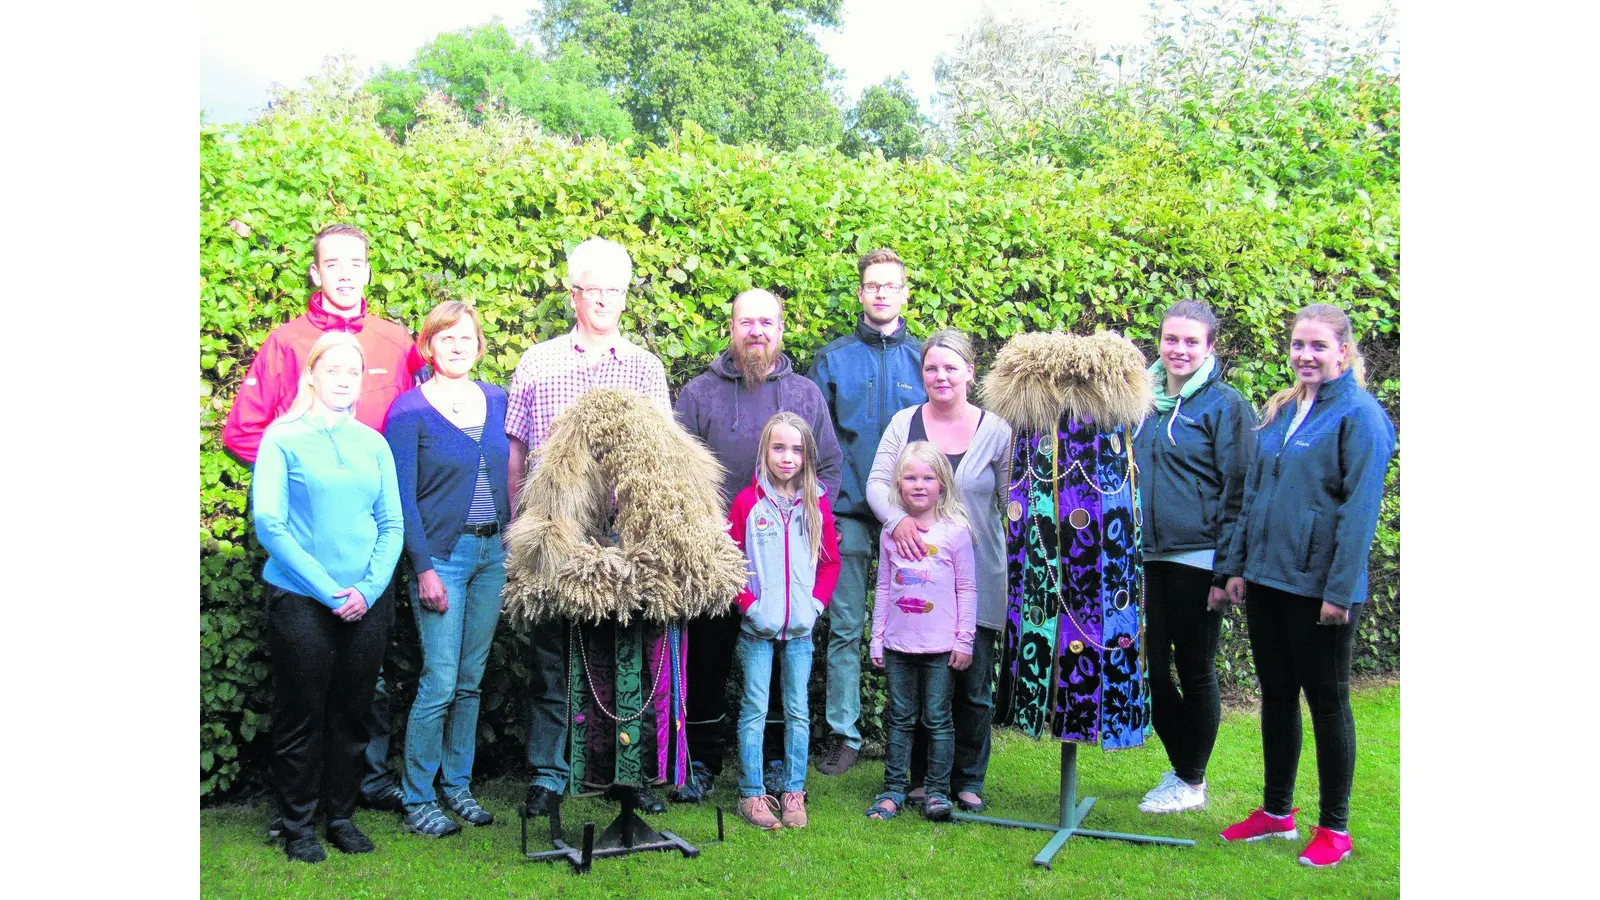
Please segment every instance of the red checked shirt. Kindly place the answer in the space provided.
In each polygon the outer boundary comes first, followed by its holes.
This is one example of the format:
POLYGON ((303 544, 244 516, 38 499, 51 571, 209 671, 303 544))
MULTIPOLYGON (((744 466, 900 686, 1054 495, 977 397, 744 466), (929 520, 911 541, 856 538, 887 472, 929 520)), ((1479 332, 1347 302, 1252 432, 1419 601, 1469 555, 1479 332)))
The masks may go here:
POLYGON ((511 379, 505 428, 508 436, 522 441, 532 453, 546 440, 554 418, 592 388, 603 387, 635 391, 648 397, 671 417, 672 413, 664 366, 656 356, 619 336, 615 345, 605 350, 586 351, 578 345, 572 332, 537 344, 524 353, 511 379))

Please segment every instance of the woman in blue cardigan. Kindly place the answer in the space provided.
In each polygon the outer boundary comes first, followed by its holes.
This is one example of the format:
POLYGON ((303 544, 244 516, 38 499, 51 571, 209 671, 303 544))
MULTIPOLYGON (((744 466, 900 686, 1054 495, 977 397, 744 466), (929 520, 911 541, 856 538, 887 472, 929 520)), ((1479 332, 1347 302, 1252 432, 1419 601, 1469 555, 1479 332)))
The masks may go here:
POLYGON ((382 436, 350 415, 361 391, 365 360, 361 345, 352 333, 327 332, 311 348, 295 402, 264 432, 252 478, 253 519, 258 538, 270 555, 263 572, 274 689, 272 780, 279 805, 287 857, 314 864, 326 858, 312 827, 321 800, 328 840, 345 853, 371 852, 374 844, 351 822, 369 735, 365 721, 394 617, 390 582, 403 542, 403 525, 393 457, 382 436))
POLYGON ((1288 357, 1298 382, 1271 398, 1263 411, 1255 460, 1246 479, 1243 514, 1227 556, 1215 569, 1228 578, 1224 589, 1234 603, 1245 602, 1253 661, 1261 689, 1265 785, 1263 806, 1221 834, 1229 842, 1298 837, 1292 801, 1302 739, 1299 697, 1303 690, 1310 708, 1316 749, 1320 799, 1319 826, 1298 861, 1309 866, 1334 866, 1351 855, 1348 809, 1355 756, 1354 724, 1347 692, 1353 642, 1368 588, 1368 558, 1379 515, 1387 467, 1395 447, 1396 431, 1385 411, 1365 389, 1363 363, 1344 310, 1316 303, 1301 310, 1294 320, 1288 357))
POLYGON ((405 522, 405 549, 414 569, 412 606, 423 652, 423 667, 407 727, 403 777, 404 830, 433 838, 459 832, 461 827, 440 809, 440 802, 469 825, 489 825, 494 819, 475 799, 470 789, 480 702, 480 687, 500 612, 505 575, 502 536, 510 521, 507 472, 510 447, 505 434, 506 394, 501 388, 469 378, 472 368, 485 354, 484 337, 475 308, 458 301, 444 301, 428 313, 418 338, 419 351, 434 369, 432 378, 398 398, 391 408, 385 434, 394 455, 405 522))

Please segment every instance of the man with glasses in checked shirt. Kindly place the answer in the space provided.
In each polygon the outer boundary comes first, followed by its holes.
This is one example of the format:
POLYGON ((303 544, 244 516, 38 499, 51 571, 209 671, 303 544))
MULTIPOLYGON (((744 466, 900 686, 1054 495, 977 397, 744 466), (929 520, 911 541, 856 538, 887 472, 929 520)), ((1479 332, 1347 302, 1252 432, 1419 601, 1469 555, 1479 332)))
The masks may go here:
MULTIPOLYGON (((592 237, 571 250, 567 255, 568 281, 576 323, 572 332, 538 343, 523 354, 509 385, 506 430, 511 445, 509 473, 513 515, 525 476, 528 456, 542 445, 556 416, 592 388, 603 387, 630 390, 649 396, 670 417, 672 411, 664 366, 656 356, 622 337, 618 328, 632 274, 631 258, 619 243, 592 237)), ((530 776, 525 805, 528 816, 549 815, 561 802, 571 770, 565 752, 567 737, 567 697, 564 626, 552 623, 532 629, 529 656, 529 726, 525 747, 530 776)), ((646 812, 665 808, 657 798, 640 796, 646 812)))

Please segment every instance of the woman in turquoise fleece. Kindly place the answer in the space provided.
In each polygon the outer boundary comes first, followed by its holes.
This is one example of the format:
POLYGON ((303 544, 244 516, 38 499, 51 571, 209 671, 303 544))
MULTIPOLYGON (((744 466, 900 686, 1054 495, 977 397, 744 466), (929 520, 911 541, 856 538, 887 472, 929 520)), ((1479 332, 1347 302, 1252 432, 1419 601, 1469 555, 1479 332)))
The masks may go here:
POLYGON ((1225 560, 1218 559, 1217 572, 1228 576, 1225 590, 1233 602, 1245 602, 1253 661, 1260 684, 1265 786, 1262 806, 1221 834, 1229 842, 1298 837, 1292 801, 1302 741, 1299 697, 1303 691, 1310 709, 1316 748, 1320 800, 1318 827, 1298 861, 1309 866, 1334 866, 1350 855, 1352 843, 1347 826, 1355 753, 1354 724, 1347 693, 1352 647, 1367 592, 1368 557, 1379 515, 1387 467, 1395 447, 1396 431, 1385 411, 1364 387, 1363 365, 1346 312, 1332 305, 1316 304, 1301 309, 1294 321, 1288 358, 1297 382, 1271 398, 1263 411, 1255 460, 1246 479, 1243 514, 1225 560))
POLYGON ((373 844, 352 822, 368 731, 364 723, 393 619, 390 579, 402 548, 404 526, 392 454, 385 438, 350 414, 359 398, 366 359, 354 335, 329 331, 312 346, 295 403, 264 433, 252 479, 253 524, 270 557, 263 571, 274 690, 272 780, 280 809, 286 853, 291 860, 316 863, 326 858, 312 824, 321 800, 328 840, 345 853, 371 852, 373 844))

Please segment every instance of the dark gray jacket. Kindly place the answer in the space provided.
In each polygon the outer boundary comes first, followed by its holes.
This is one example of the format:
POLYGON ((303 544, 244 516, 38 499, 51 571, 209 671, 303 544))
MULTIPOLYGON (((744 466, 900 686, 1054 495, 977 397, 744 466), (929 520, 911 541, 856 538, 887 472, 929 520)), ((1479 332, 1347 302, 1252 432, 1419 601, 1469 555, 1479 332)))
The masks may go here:
POLYGON ((1211 549, 1219 559, 1228 554, 1243 505, 1245 478, 1255 454, 1257 417, 1251 405, 1238 391, 1221 380, 1220 364, 1204 385, 1166 414, 1151 411, 1135 432, 1132 443, 1139 474, 1143 546, 1145 553, 1211 549))

